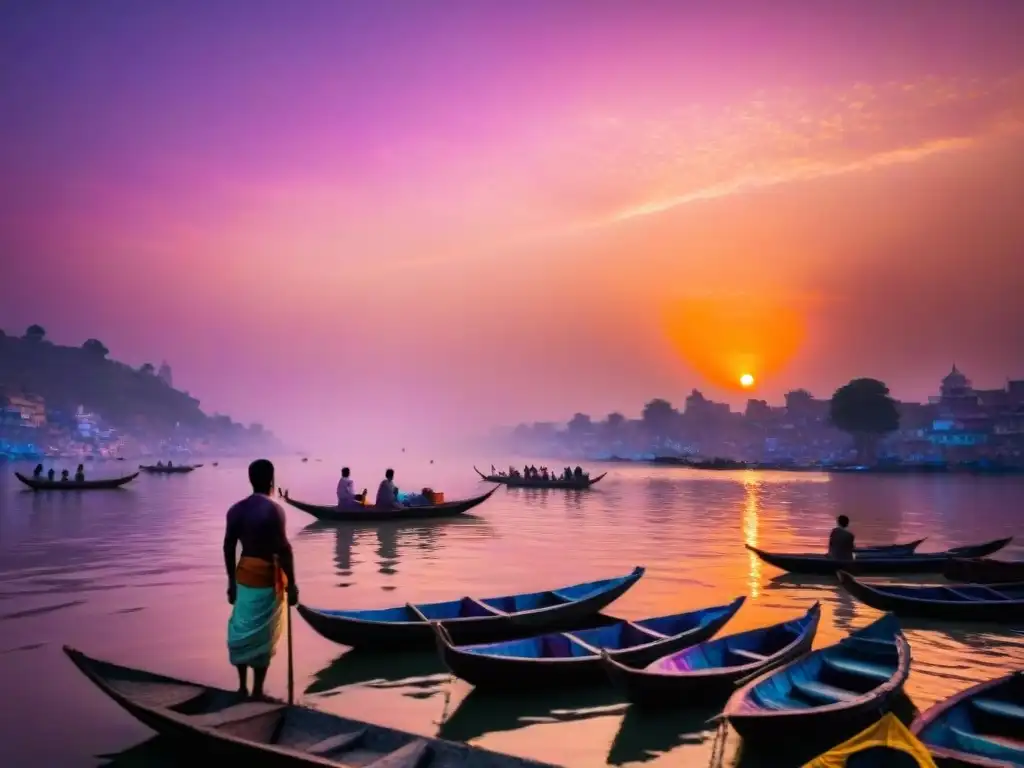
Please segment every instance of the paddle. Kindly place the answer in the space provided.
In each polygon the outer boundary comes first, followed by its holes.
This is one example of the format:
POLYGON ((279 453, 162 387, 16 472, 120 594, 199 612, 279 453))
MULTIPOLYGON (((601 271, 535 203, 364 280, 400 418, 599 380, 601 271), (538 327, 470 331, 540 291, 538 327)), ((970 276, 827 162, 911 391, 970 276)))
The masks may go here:
POLYGON ((287 653, 288 675, 288 706, 294 706, 294 671, 293 658, 292 607, 286 597, 287 607, 287 653))

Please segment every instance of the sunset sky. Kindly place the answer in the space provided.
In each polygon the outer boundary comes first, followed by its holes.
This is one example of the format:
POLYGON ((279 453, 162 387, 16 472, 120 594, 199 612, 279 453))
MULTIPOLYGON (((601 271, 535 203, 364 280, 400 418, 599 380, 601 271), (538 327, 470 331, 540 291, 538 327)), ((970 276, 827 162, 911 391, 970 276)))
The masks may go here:
POLYGON ((491 424, 621 411, 634 417, 652 396, 680 403, 692 387, 741 407, 740 374, 754 374, 756 396, 774 401, 800 385, 823 397, 855 375, 880 377, 902 399, 925 399, 954 361, 980 386, 995 387, 1024 369, 1024 1, 970 0, 684 2, 680 0, 279 0, 105 0, 15 0, 0 4, 0 325, 10 334, 39 321, 57 343, 100 337, 118 360, 172 364, 177 382, 213 410, 264 423, 287 439, 324 444, 377 425, 377 435, 485 431, 491 424))

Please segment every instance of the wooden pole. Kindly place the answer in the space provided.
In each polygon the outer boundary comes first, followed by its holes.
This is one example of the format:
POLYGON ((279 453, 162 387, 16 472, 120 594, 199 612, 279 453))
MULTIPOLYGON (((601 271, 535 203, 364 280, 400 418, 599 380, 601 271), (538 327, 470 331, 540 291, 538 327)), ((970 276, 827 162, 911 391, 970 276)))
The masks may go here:
POLYGON ((288 706, 294 706, 294 676, 293 653, 292 626, 292 606, 286 601, 287 619, 287 638, 288 684, 288 706))

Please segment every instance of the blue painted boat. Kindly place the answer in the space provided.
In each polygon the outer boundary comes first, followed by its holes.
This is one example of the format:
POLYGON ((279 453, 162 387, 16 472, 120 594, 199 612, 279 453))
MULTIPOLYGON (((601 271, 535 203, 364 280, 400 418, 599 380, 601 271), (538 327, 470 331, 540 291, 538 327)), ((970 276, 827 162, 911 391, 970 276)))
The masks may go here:
POLYGON ((325 610, 298 604, 297 611, 314 630, 329 640, 352 647, 369 647, 375 650, 429 648, 435 644, 435 634, 430 623, 439 621, 456 642, 469 643, 487 642, 527 636, 538 631, 578 627, 631 588, 644 574, 643 567, 636 567, 631 573, 618 577, 582 583, 551 590, 480 599, 467 597, 442 602, 410 604, 381 609, 353 610, 325 610))
POLYGON ((744 597, 739 597, 731 603, 688 612, 637 621, 619 621, 607 626, 571 632, 545 634, 516 641, 456 647, 445 626, 436 625, 439 654, 452 674, 482 689, 527 690, 598 683, 605 679, 601 653, 629 665, 642 666, 666 655, 709 639, 734 616, 744 602, 744 597))
POLYGON ((1013 623, 1024 620, 1024 582, 1005 584, 977 585, 967 584, 941 585, 909 585, 868 583, 841 571, 836 575, 844 589, 861 602, 880 610, 893 612, 899 616, 925 618, 948 621, 1013 623))
POLYGON ((909 646, 894 615, 886 614, 875 622, 836 643, 758 677, 739 688, 730 698, 722 714, 746 741, 780 740, 790 737, 807 740, 809 734, 831 744, 848 738, 877 720, 888 711, 901 692, 910 670, 911 655, 909 646))
POLYGON ((654 707, 689 706, 704 704, 713 699, 722 700, 735 689, 736 683, 798 658, 811 649, 820 618, 820 603, 815 603, 804 615, 797 619, 726 636, 701 643, 661 658, 642 668, 630 667, 603 653, 603 665, 613 683, 635 704, 654 707))
POLYGON ((1008 675, 976 685, 936 704, 916 718, 911 725, 911 732, 927 746, 940 763, 991 768, 1011 766, 1024 766, 1024 671, 1017 671, 1008 675))

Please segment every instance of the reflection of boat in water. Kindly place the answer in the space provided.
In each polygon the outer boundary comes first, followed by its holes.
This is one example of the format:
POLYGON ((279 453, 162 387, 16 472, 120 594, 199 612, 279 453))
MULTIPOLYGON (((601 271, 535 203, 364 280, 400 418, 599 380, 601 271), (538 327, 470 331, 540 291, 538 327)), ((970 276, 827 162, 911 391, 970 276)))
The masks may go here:
POLYGON ((716 724, 708 724, 721 707, 697 707, 669 712, 645 712, 632 706, 625 709, 625 715, 609 749, 606 761, 608 765, 622 765, 644 762, 657 758, 683 744, 698 745, 712 740, 715 736, 716 724))
POLYGON ((383 654, 367 650, 355 649, 338 656, 326 667, 315 674, 313 680, 305 691, 306 695, 326 694, 346 686, 366 684, 381 688, 420 684, 429 681, 435 686, 451 679, 436 651, 417 651, 400 654, 383 654))
POLYGON ((181 768, 181 754, 175 750, 175 740, 162 736, 156 736, 117 753, 98 755, 97 759, 105 761, 100 764, 98 768, 181 768))

